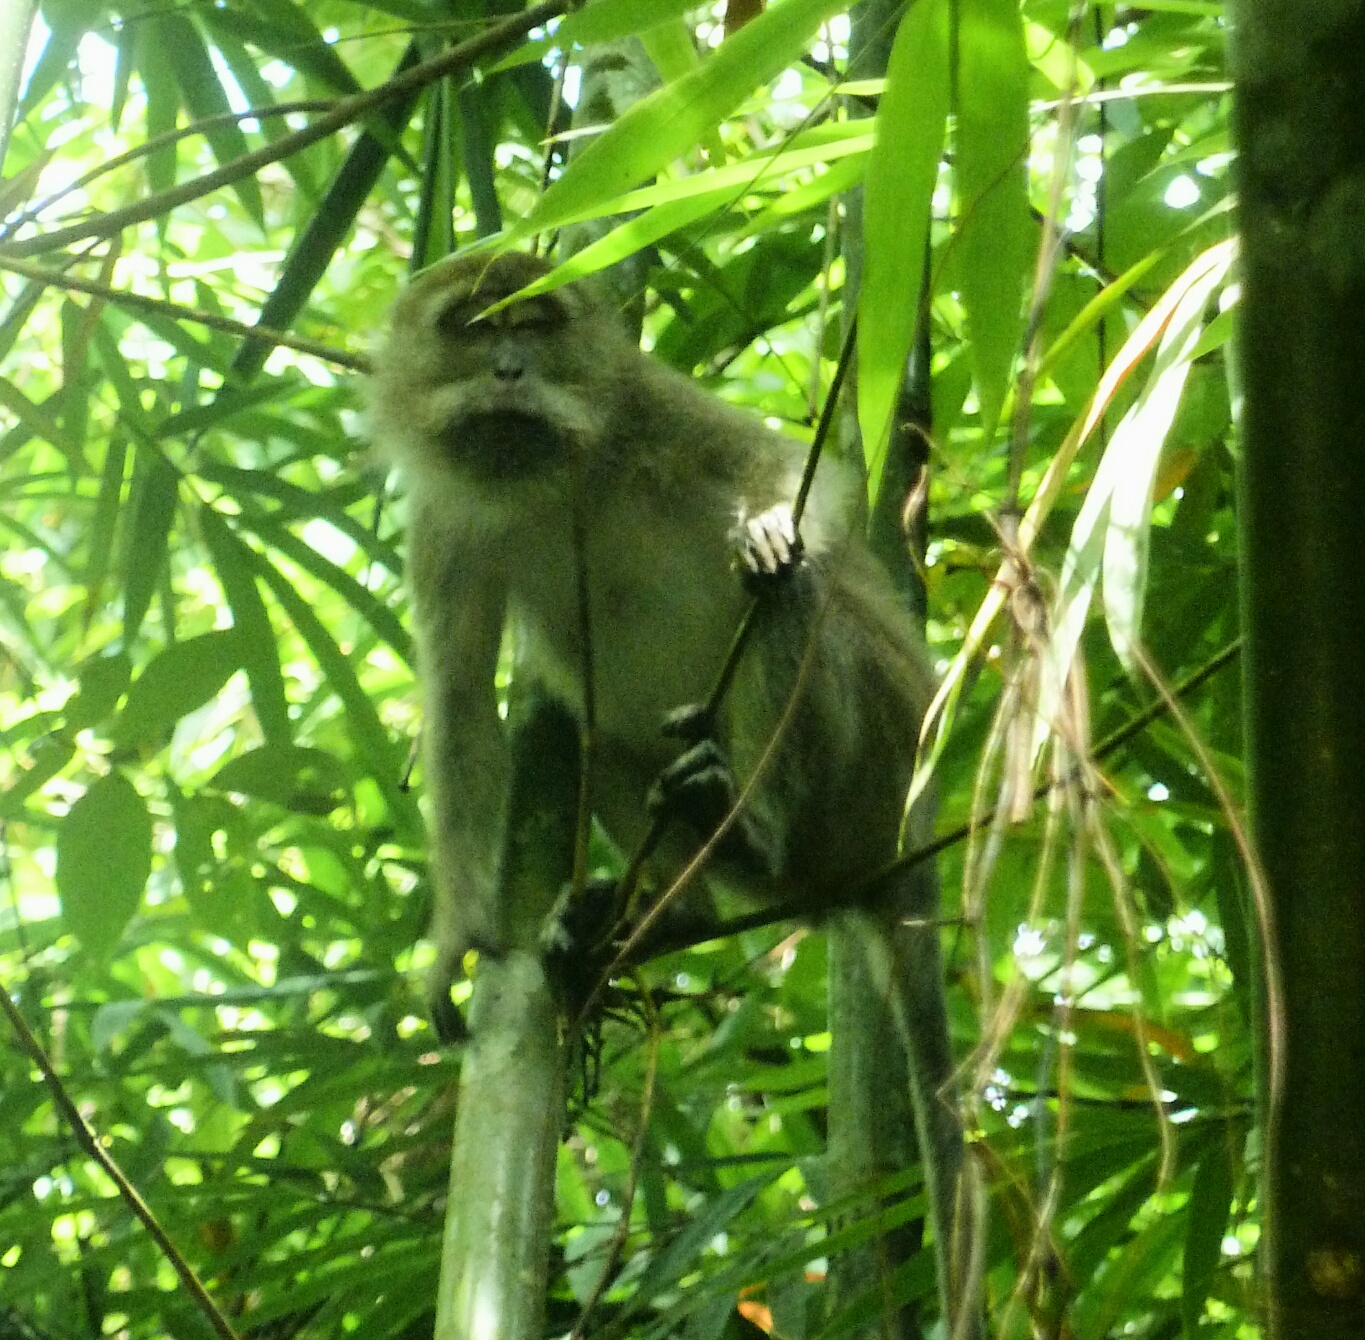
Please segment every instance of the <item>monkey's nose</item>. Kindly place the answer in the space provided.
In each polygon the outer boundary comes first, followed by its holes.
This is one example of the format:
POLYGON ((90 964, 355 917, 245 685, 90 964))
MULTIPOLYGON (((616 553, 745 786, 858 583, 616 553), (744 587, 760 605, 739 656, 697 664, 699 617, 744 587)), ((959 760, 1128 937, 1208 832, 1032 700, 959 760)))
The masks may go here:
POLYGON ((522 377, 524 369, 520 359, 506 358, 497 361, 494 367, 494 375, 497 380, 505 382, 515 382, 522 377))

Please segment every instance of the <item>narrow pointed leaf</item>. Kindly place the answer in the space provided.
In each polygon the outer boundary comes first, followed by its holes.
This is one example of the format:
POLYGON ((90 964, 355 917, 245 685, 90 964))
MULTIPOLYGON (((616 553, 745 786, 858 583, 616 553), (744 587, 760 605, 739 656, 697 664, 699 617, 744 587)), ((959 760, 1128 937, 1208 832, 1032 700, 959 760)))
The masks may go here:
POLYGON ((1124 417, 1108 448, 1118 459, 1103 551, 1103 603, 1113 648, 1130 673, 1137 674, 1134 648, 1140 636, 1145 593, 1154 484, 1163 446, 1177 412, 1203 326, 1203 313, 1215 288, 1222 282, 1224 271, 1216 269, 1191 288, 1178 305, 1159 347, 1151 377, 1139 399, 1124 417))
MULTIPOLYGON (((163 14, 156 25, 156 40, 161 44, 192 118, 200 120, 220 117, 232 109, 200 34, 190 21, 175 14, 163 14)), ((237 122, 216 123, 204 133, 220 166, 226 166, 249 151, 246 138, 237 122)), ((250 217, 264 230, 265 225, 263 205, 259 183, 249 175, 233 184, 233 189, 250 217)))
POLYGON ((1036 236, 1029 209, 1026 179, 1029 146, 1028 91, 1030 72, 1018 0, 962 0, 959 29, 959 65, 955 175, 960 209, 958 272, 971 340, 970 348, 980 404, 983 440, 989 441, 999 417, 1022 329, 1022 296, 1036 236))
POLYGON ((877 138, 866 173, 864 215, 865 258, 858 321, 858 413, 869 480, 874 490, 888 445, 891 418, 913 339, 919 308, 932 198, 942 152, 949 98, 949 0, 917 0, 901 21, 889 59, 886 90, 877 117, 877 138))
POLYGON ((124 588, 123 633, 126 645, 135 638, 141 627, 168 554, 169 533, 178 506, 178 479, 172 467, 160 456, 155 456, 142 474, 128 541, 127 567, 124 588))
POLYGON ((225 765, 213 778, 211 785, 219 790, 239 793, 270 801, 299 813, 323 815, 346 803, 352 782, 349 771, 339 759, 319 749, 292 745, 267 745, 242 755, 225 765))
POLYGON ((240 654, 249 681, 254 709, 268 743, 281 745, 291 743, 292 736, 286 692, 279 660, 279 646, 257 583, 249 552, 224 520, 209 507, 200 510, 201 527, 216 571, 233 614, 233 627, 241 633, 240 654))
POLYGON ((1189 1200, 1187 1233, 1184 1248, 1181 1308, 1186 1336, 1192 1340, 1197 1334, 1207 1298, 1222 1256, 1222 1242, 1227 1228, 1234 1190, 1232 1161, 1226 1139, 1216 1139, 1199 1162, 1189 1200))
POLYGON ((630 189, 687 151, 749 95, 799 57, 824 20, 844 6, 837 0, 782 0, 729 39, 696 70, 637 103, 575 159, 562 178, 547 191, 520 231, 525 233, 557 226, 575 213, 630 189))

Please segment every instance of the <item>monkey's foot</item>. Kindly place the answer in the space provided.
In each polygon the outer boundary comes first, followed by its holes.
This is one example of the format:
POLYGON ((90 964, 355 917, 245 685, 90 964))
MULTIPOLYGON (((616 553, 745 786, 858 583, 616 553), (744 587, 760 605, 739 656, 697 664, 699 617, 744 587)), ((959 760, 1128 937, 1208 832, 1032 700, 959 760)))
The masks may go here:
POLYGON ((592 877, 578 893, 569 885, 565 886, 543 924, 539 939, 541 955, 552 978, 564 988, 572 1002, 584 999, 614 955, 617 912, 617 880, 607 877, 592 877))
POLYGON ((796 526, 791 505, 780 503, 753 516, 741 516, 737 534, 739 563, 746 584, 761 590, 773 581, 789 577, 801 565, 803 553, 802 541, 796 526))

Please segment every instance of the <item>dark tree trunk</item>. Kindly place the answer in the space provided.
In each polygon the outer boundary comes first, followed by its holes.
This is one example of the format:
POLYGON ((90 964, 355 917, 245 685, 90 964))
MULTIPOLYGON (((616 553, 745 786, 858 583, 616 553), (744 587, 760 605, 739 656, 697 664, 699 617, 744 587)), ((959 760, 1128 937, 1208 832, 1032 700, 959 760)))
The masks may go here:
POLYGON ((1360 81, 1365 65, 1365 3, 1289 4, 1281 0, 1241 0, 1235 10, 1236 131, 1240 147, 1244 285, 1238 355, 1244 396, 1240 511, 1250 800, 1254 833, 1267 880, 1276 935, 1268 946, 1284 981, 1283 1019, 1272 991, 1263 1026, 1262 1105, 1268 1162, 1262 1202, 1269 1333, 1290 1339, 1344 1340, 1365 1334, 1365 566, 1361 556, 1365 491, 1365 108, 1360 81), (1271 1061, 1284 1057, 1278 1093, 1271 1061), (1283 1052, 1267 1042, 1278 1032, 1283 1052))

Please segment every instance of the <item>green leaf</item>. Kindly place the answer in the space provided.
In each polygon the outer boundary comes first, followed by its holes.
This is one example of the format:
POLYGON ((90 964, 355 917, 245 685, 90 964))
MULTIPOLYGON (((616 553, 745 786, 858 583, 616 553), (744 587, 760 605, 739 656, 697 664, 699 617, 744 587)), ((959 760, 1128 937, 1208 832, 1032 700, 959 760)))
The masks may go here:
POLYGON ((213 27, 222 26, 294 70, 323 85, 327 92, 344 95, 362 91, 355 76, 300 6, 289 0, 261 0, 249 6, 255 14, 245 12, 245 8, 204 8, 204 18, 213 27))
MULTIPOLYGON (((137 65, 146 97, 145 125, 147 141, 158 139, 175 129, 179 107, 175 79, 164 47, 157 39, 157 24, 149 22, 132 25, 136 34, 137 65)), ((154 194, 164 191, 175 185, 178 142, 170 141, 153 150, 146 158, 147 184, 154 194)), ((165 220, 164 215, 157 223, 164 236, 165 220)))
POLYGON ((1234 1190, 1233 1168, 1227 1138, 1215 1139, 1199 1163, 1190 1196, 1186 1239, 1184 1247, 1181 1309, 1186 1337, 1193 1338, 1197 1333, 1207 1297, 1222 1256, 1221 1246, 1228 1222, 1234 1190))
POLYGON ((955 175, 961 215, 957 241, 961 292, 968 319, 984 441, 989 441, 999 417, 1022 330, 1022 295, 1036 235, 1030 214, 1026 178, 1029 147, 1028 90, 1030 72, 1018 0, 962 0, 959 28, 959 62, 955 175))
POLYGON ((64 713, 67 729, 74 732, 98 724, 110 715, 128 686, 131 675, 131 664, 125 651, 117 651, 111 654, 97 656, 86 662, 78 671, 80 690, 67 704, 64 713))
POLYGON ((16 818, 22 814, 25 801, 68 765, 75 754, 75 746, 70 740, 54 735, 46 735, 35 741, 30 751, 32 759, 31 765, 19 773, 0 798, 0 818, 16 818))
POLYGON ((517 234, 522 236, 558 225, 576 212, 589 208, 636 185, 690 149, 759 86, 774 77, 799 56, 824 20, 845 6, 837 0, 783 0, 726 40, 698 69, 633 105, 613 126, 582 151, 559 180, 551 186, 517 234))
POLYGON ((413 799, 401 786, 403 763, 395 744, 380 720, 374 706, 356 678, 355 670, 309 604, 280 570, 258 556, 257 569, 312 652, 331 687, 346 708, 346 722, 366 767, 378 784, 398 826, 414 836, 422 832, 422 824, 413 799))
POLYGON ((219 790, 235 792, 269 801, 300 813, 323 816, 348 801, 353 778, 341 760, 319 749, 293 745, 279 746, 267 745, 247 752, 227 764, 213 777, 210 785, 219 790))
POLYGON ((152 864, 152 822, 145 803, 133 784, 120 773, 113 773, 92 784, 61 821, 56 845, 56 881, 65 924, 87 950, 101 958, 109 957, 138 907, 152 864))
POLYGON ((35 403, 7 378, 0 375, 0 406, 14 415, 32 435, 43 439, 57 447, 76 468, 84 468, 83 450, 80 443, 68 435, 47 412, 46 408, 35 403))
MULTIPOLYGON (((131 645, 140 629, 167 558, 170 528, 178 506, 178 477, 173 468, 158 454, 153 453, 141 476, 128 539, 129 544, 124 591, 123 629, 125 645, 131 645)), ((139 448, 138 456, 145 461, 147 453, 139 448)))
POLYGON ((102 590, 113 561, 115 529, 124 494, 124 479, 128 453, 127 435, 117 430, 107 444, 101 466, 99 491, 89 529, 86 567, 83 575, 86 589, 86 623, 102 600, 102 590))
POLYGON ((567 16, 555 31, 553 41, 564 49, 575 44, 584 46, 610 41, 637 33, 681 16, 691 6, 691 0, 596 0, 567 16))
MULTIPOLYGON (((218 118, 231 111, 230 103, 199 33, 190 21, 175 14, 163 14, 157 25, 157 40, 162 44, 186 104, 195 120, 218 118)), ((204 132, 217 163, 225 167, 250 150, 246 138, 236 121, 214 124, 204 132)), ((250 217, 264 230, 265 224, 263 205, 259 184, 253 175, 233 183, 233 189, 250 217)))
POLYGON ((235 671, 243 667, 243 637, 239 630, 219 630, 179 642, 155 656, 130 687, 127 704, 113 726, 113 738, 122 745, 129 746, 152 742, 182 717, 211 700, 235 671))
MULTIPOLYGON (((338 249, 354 228, 356 217, 369 198, 418 101, 417 92, 386 104, 357 138, 324 195, 295 240, 274 289, 261 307, 256 323, 267 328, 288 330, 312 294, 338 249)), ((261 370, 274 346, 269 341, 247 340, 235 354, 231 374, 244 380, 253 377, 261 370)), ((420 54, 414 42, 402 56, 394 72, 395 76, 417 63, 420 54)))
POLYGON ((889 441, 891 418, 917 324, 932 199, 942 150, 949 100, 949 0, 917 0, 901 21, 889 59, 886 91, 877 117, 877 138, 865 179, 864 222, 865 258, 859 302, 858 339, 858 413, 870 487, 875 490, 889 441))
POLYGON ((279 646, 257 584, 250 555, 242 541, 216 512, 205 506, 199 513, 204 538, 233 615, 233 627, 241 633, 241 655, 250 685, 253 705, 267 741, 280 745, 291 743, 292 735, 285 685, 279 661, 279 646))
POLYGON ((244 514, 242 524, 256 533, 264 542, 331 587, 359 614, 366 619, 378 634, 404 662, 413 663, 414 655, 411 637, 391 608, 347 572, 289 531, 264 517, 244 514))

